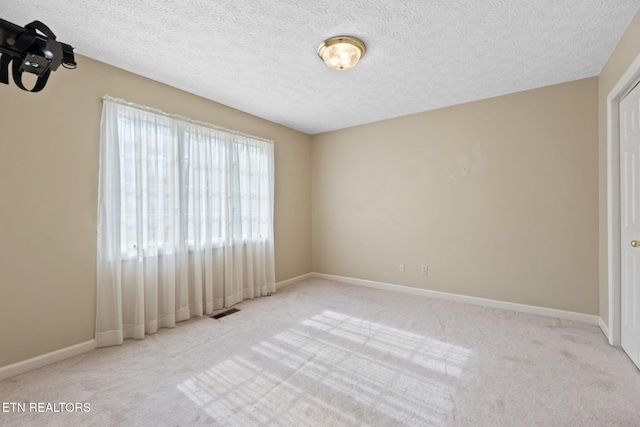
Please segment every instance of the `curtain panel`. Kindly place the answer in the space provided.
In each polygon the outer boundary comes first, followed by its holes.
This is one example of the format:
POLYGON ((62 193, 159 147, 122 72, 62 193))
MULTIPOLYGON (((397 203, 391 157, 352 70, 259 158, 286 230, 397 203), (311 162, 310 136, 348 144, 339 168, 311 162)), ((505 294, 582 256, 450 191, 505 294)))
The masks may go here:
POLYGON ((163 327, 172 327, 178 322, 236 304, 246 298, 264 296, 275 291, 273 216, 274 190, 274 151, 273 142, 117 100, 105 96, 101 124, 98 218, 96 340, 98 347, 120 344, 127 338, 141 339, 163 327))

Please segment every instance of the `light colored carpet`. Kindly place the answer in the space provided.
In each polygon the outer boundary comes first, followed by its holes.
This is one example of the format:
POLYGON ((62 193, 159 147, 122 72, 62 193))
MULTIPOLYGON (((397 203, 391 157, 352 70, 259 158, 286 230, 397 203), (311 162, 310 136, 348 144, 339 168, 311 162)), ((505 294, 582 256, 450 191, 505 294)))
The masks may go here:
POLYGON ((511 426, 544 425, 623 426, 640 425, 640 373, 620 349, 610 347, 596 326, 313 279, 281 289, 276 295, 238 304, 241 311, 218 320, 195 318, 140 341, 128 340, 123 346, 101 349, 0 382, 0 402, 88 402, 89 413, 0 413, 1 425, 146 425, 150 426, 208 424, 238 426, 267 425, 302 426, 367 425, 371 426, 426 425, 511 426))

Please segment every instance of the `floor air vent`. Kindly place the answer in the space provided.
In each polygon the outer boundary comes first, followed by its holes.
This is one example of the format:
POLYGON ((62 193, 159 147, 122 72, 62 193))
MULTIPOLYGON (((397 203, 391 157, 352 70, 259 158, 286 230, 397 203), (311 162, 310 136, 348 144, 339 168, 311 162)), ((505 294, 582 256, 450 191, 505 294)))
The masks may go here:
POLYGON ((219 319, 226 316, 234 313, 239 311, 241 310, 236 308, 232 308, 230 309, 225 311, 211 316, 210 317, 214 319, 219 319))

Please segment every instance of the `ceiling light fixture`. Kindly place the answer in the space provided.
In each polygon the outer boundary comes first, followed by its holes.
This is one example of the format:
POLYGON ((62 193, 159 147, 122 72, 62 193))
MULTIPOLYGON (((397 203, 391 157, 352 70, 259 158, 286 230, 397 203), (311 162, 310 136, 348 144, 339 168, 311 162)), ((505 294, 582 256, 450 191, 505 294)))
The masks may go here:
POLYGON ((323 41, 318 48, 317 52, 320 58, 331 68, 337 70, 345 70, 354 67, 365 52, 365 46, 363 42, 357 38, 350 36, 335 36, 323 41))

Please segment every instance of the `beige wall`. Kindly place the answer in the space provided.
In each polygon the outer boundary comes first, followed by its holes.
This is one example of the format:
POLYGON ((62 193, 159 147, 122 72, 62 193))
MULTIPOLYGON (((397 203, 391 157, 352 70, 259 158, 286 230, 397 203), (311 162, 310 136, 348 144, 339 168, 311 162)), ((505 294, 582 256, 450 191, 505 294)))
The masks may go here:
POLYGON ((608 259, 608 236, 607 223, 608 219, 607 206, 607 187, 608 183, 607 176, 608 171, 607 134, 607 106, 606 102, 608 94, 634 60, 640 53, 640 12, 637 12, 603 69, 599 77, 599 99, 598 103, 599 111, 599 310, 602 320, 608 325, 609 320, 608 277, 609 270, 608 259))
POLYGON ((280 281, 308 273, 311 269, 310 140, 309 136, 79 55, 77 71, 61 69, 54 73, 44 91, 38 94, 24 93, 13 86, 0 85, 0 264, 0 367, 8 364, 93 339, 95 317, 97 198, 99 131, 102 96, 106 94, 259 136, 275 140, 276 189, 275 216, 276 280, 280 281))
POLYGON ((598 78, 592 78, 394 119, 314 136, 312 142, 312 201, 313 271, 318 272, 598 315, 598 102, 598 78), (419 271, 421 264, 428 264, 430 274, 423 276, 419 271), (406 273, 399 273, 398 264, 406 264, 406 273))

